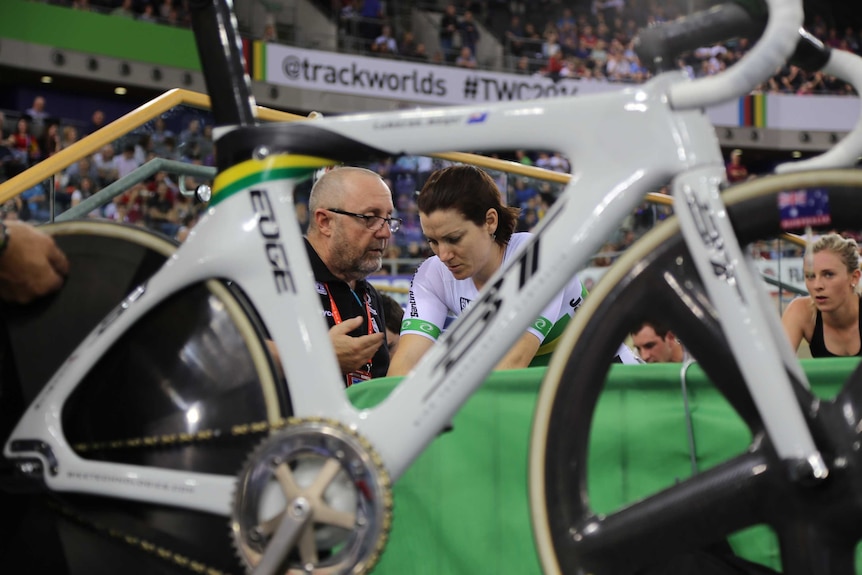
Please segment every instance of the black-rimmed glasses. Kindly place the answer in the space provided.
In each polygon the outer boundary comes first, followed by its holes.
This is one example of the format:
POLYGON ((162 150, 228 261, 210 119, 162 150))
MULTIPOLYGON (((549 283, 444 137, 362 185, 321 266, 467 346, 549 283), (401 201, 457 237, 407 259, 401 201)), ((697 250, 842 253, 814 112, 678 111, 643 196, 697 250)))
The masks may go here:
POLYGON ((402 223, 401 219, 392 217, 386 218, 378 216, 360 214, 333 208, 326 208, 326 210, 337 214, 350 216, 364 220, 366 228, 373 231, 378 231, 383 228, 384 223, 387 224, 391 233, 395 233, 399 230, 402 223))

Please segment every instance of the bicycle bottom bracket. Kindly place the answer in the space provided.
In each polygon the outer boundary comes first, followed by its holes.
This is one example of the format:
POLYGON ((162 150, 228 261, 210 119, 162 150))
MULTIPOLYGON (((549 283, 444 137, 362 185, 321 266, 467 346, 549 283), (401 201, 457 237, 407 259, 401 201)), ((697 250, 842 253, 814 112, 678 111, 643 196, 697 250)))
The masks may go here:
POLYGON ((381 460, 368 443, 355 432, 333 420, 293 419, 287 421, 286 427, 264 440, 250 456, 240 473, 234 498, 231 527, 235 547, 249 572, 264 560, 269 564, 272 556, 263 557, 268 545, 284 521, 294 521, 301 516, 306 521, 298 527, 289 549, 280 550, 278 573, 365 573, 373 567, 386 543, 391 522, 392 500, 389 478, 381 460))

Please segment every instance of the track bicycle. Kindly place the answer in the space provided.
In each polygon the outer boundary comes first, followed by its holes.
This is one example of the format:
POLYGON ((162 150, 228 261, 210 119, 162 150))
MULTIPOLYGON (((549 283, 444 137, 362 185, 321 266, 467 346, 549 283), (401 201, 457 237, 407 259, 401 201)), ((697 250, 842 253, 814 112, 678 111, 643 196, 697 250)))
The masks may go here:
MULTIPOLYGON (((719 192, 724 183, 724 161, 703 107, 749 92, 793 51, 802 15, 795 3, 773 0, 763 37, 744 60, 725 74, 691 83, 678 72, 665 72, 644 85, 600 96, 336 117, 283 125, 257 126, 229 7, 222 2, 194 2, 194 26, 217 124, 218 173, 209 210, 186 241, 157 272, 130 292, 83 341, 34 399, 5 446, 4 454, 29 481, 42 481, 51 492, 95 495, 111 500, 146 502, 230 518, 234 543, 245 564, 257 573, 292 572, 362 572, 372 567, 383 548, 391 520, 391 486, 428 443, 433 440, 550 297, 582 266, 648 191, 672 179, 683 236, 697 266, 718 316, 734 359, 778 460, 792 468, 785 480, 823 482, 830 472, 796 397, 796 385, 805 379, 767 308, 759 304, 762 295, 736 241, 719 192), (325 166, 403 153, 426 154, 450 148, 454 135, 462 148, 481 151, 508 148, 558 149, 576 163, 571 183, 536 230, 536 238, 491 283, 381 406, 358 411, 347 402, 326 332, 292 204, 293 185, 325 166), (243 331, 261 386, 267 421, 230 432, 270 434, 250 456, 240 473, 180 470, 157 455, 151 465, 104 459, 97 453, 115 445, 94 446, 93 454, 73 448, 62 418, 66 401, 77 400, 78 385, 103 367, 112 348, 170 298, 213 280, 227 281, 247 326, 243 331), (263 335, 273 338, 283 362, 286 386, 279 385, 260 342, 263 335), (739 341, 763 341, 756 350, 739 341)), ((753 20, 749 13, 736 11, 730 27, 714 29, 716 13, 687 26, 673 41, 692 48, 703 42, 706 32, 729 36, 753 20)), ((187 405, 188 432, 149 439, 159 446, 195 441, 200 422, 187 405)), ((564 547, 540 543, 548 570, 564 547)), ((823 61, 827 68, 841 70, 846 62, 834 54, 823 61)), ((668 46, 659 42, 656 54, 667 54, 668 46)), ((581 558, 576 555, 571 571, 578 572, 581 558)), ((141 439, 115 440, 121 447, 141 439)))

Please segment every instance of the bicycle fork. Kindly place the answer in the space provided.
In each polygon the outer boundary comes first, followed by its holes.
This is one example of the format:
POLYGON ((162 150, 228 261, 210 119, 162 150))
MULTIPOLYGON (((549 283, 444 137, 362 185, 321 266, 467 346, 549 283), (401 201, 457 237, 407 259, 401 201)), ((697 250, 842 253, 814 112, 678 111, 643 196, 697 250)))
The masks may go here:
POLYGON ((828 468, 816 446, 791 383, 793 377, 807 387, 807 379, 786 338, 778 317, 770 311, 770 304, 752 262, 743 254, 720 196, 720 190, 724 180, 724 166, 713 166, 690 171, 681 175, 673 181, 673 202, 682 233, 707 292, 717 311, 724 332, 769 437, 779 457, 790 464, 790 473, 793 480, 824 480, 828 475, 828 468))

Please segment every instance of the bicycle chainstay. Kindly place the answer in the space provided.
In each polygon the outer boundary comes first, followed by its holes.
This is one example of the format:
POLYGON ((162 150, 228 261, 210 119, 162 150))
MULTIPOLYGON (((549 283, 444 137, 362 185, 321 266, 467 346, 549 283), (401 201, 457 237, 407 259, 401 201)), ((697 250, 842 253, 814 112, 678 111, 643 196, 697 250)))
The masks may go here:
MULTIPOLYGON (((149 449, 163 447, 178 447, 205 443, 232 438, 263 434, 281 429, 298 420, 290 418, 279 420, 273 423, 262 421, 232 425, 228 430, 216 429, 207 429, 199 430, 194 433, 177 433, 145 436, 107 441, 81 442, 72 445, 72 449, 79 455, 100 451, 131 449, 149 449)), ((66 519, 108 539, 121 542, 133 548, 144 552, 176 566, 201 575, 229 575, 229 573, 175 551, 144 538, 124 532, 114 526, 108 526, 87 517, 72 505, 64 502, 49 500, 48 506, 66 519)), ((237 564, 237 570, 241 573, 241 568, 237 564)))
MULTIPOLYGON (((291 417, 273 422, 261 421, 233 425, 228 429, 215 428, 200 430, 193 433, 178 433, 144 436, 123 439, 76 443, 72 445, 73 450, 80 455, 98 452, 139 449, 174 448, 210 443, 214 441, 274 433, 292 425, 308 422, 328 423, 334 425, 338 424, 325 418, 299 418, 291 417)), ((139 536, 125 532, 114 525, 106 525, 101 522, 87 518, 85 513, 65 501, 48 499, 47 505, 64 518, 109 539, 121 542, 188 571, 202 575, 228 575, 228 573, 209 565, 204 561, 195 559, 139 536)), ((376 563, 388 537, 388 530, 391 520, 391 514, 387 519, 385 534, 378 543, 371 564, 376 563)), ((390 485, 381 460, 375 456, 375 467, 384 472, 384 485, 390 485)), ((390 515, 392 506, 391 495, 387 506, 390 515)), ((372 454, 376 455, 370 446, 366 446, 372 454)), ((256 448, 252 448, 250 454, 256 453, 256 448)), ((239 572, 244 570, 238 565, 239 572)))
MULTIPOLYGON (((80 455, 101 451, 132 449, 145 449, 186 446, 253 435, 260 435, 279 430, 299 420, 291 417, 271 423, 264 421, 233 425, 228 430, 216 429, 200 430, 194 433, 181 433, 157 435, 95 442, 80 442, 72 445, 73 450, 80 455)), ((142 551, 178 567, 200 575, 229 575, 229 573, 216 568, 203 561, 194 559, 142 537, 137 536, 88 518, 71 504, 48 498, 46 504, 64 518, 108 539, 121 542, 134 549, 142 551)), ((237 572, 242 572, 242 568, 237 564, 237 572)))

